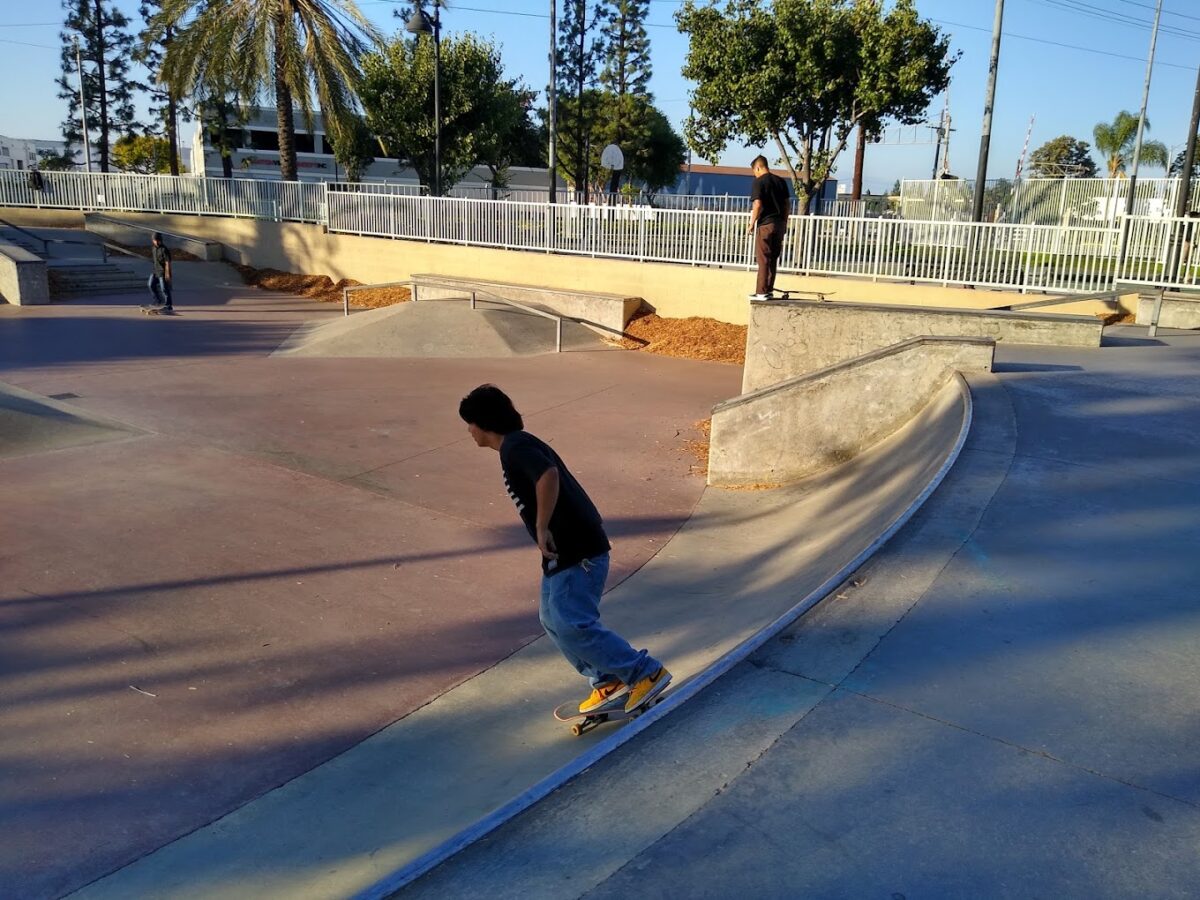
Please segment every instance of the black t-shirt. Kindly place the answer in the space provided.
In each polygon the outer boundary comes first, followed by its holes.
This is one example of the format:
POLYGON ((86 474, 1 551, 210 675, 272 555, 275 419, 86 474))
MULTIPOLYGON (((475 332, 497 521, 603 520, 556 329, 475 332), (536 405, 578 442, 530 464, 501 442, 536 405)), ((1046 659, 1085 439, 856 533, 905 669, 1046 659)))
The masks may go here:
POLYGON ((757 200, 761 201, 761 209, 755 227, 774 222, 785 222, 790 211, 790 198, 787 182, 782 178, 768 172, 754 179, 750 196, 751 202, 757 200))
POLYGON ((152 259, 154 276, 165 277, 166 269, 166 265, 171 259, 170 249, 163 245, 156 246, 152 245, 152 259))
POLYGON ((557 454, 549 445, 525 431, 516 431, 505 436, 500 448, 500 458, 506 488, 531 536, 536 541, 536 482, 551 466, 557 467, 559 476, 559 496, 549 522, 549 528, 557 560, 542 559, 544 574, 552 575, 578 564, 583 560, 608 552, 610 545, 604 530, 601 517, 593 503, 557 454))

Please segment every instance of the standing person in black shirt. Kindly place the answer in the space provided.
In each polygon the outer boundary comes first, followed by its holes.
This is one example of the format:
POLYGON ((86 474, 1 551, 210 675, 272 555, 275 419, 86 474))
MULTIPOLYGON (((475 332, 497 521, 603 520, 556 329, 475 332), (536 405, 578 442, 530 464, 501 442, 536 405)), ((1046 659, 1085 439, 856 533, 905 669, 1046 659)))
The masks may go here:
POLYGON ((770 300, 773 291, 778 260, 780 256, 790 210, 790 198, 787 183, 780 177, 770 173, 766 158, 760 154, 752 161, 751 168, 754 177, 750 197, 752 202, 751 219, 746 231, 755 235, 755 252, 758 268, 756 293, 751 295, 751 300, 770 300))
POLYGON ((662 691, 671 680, 671 674, 644 650, 635 650, 625 639, 603 626, 599 619, 599 605, 609 567, 609 543, 596 507, 552 447, 523 429, 523 420, 507 395, 494 385, 481 385, 460 402, 459 412, 477 446, 498 450, 506 489, 529 533, 541 552, 543 573, 539 617, 546 632, 575 669, 591 681, 592 693, 578 705, 581 713, 608 711, 622 706, 629 713, 662 691))
POLYGON ((156 232, 153 236, 152 243, 151 259, 153 267, 153 272, 148 281, 148 287, 154 299, 154 305, 159 307, 168 312, 173 311, 172 296, 172 271, 170 250, 163 243, 161 234, 156 232))

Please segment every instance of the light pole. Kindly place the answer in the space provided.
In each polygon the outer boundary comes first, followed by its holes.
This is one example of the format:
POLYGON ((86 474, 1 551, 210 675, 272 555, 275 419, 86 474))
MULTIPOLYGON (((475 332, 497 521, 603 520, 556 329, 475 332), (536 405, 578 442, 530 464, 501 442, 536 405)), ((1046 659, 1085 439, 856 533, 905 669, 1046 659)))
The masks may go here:
POLYGON ((434 0, 434 14, 432 19, 419 4, 415 9, 406 26, 406 31, 413 34, 432 34, 434 43, 434 116, 435 138, 433 184, 433 196, 441 196, 440 171, 441 156, 440 151, 441 121, 440 112, 440 7, 442 0, 434 0))
POLYGON ((987 169, 990 146, 996 82, 1002 31, 1004 0, 996 0, 993 31, 984 114, 973 203, 972 222, 982 222, 987 169))
POLYGON ((86 108, 80 46, 77 38, 74 45, 77 67, 77 73, 79 89, 80 109, 82 124, 82 133, 84 145, 86 170, 89 174, 92 170, 91 160, 90 140, 87 123, 86 108))
POLYGON ((556 170, 557 144, 557 28, 556 21, 558 0, 550 0, 550 48, 549 52, 550 72, 548 104, 548 126, 549 138, 548 157, 549 179, 549 203, 554 204, 557 199, 557 174, 556 170))

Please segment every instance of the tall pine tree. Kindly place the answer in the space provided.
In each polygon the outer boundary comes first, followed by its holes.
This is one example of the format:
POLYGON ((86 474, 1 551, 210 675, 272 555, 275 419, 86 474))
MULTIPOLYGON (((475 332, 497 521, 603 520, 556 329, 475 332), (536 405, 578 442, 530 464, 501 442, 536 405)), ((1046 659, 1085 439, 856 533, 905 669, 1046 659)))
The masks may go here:
POLYGON ((109 172, 110 150, 117 137, 140 128, 135 115, 134 95, 144 87, 130 77, 129 66, 135 42, 128 30, 129 20, 113 3, 104 4, 104 0, 63 0, 63 8, 66 14, 62 33, 62 74, 57 80, 59 97, 68 101, 68 117, 62 124, 62 134, 69 147, 84 140, 80 118, 80 100, 77 88, 75 43, 79 45, 83 66, 83 91, 89 131, 96 134, 94 146, 98 154, 100 172, 109 172))
MULTIPOLYGON (((601 23, 603 66, 599 79, 606 93, 604 106, 601 112, 605 137, 608 142, 616 144, 628 155, 647 144, 650 135, 649 104, 652 98, 648 87, 652 71, 645 21, 649 10, 649 0, 606 0, 601 23)), ((620 187, 621 172, 614 169, 608 191, 616 193, 620 187)))
POLYGON ((165 134, 170 148, 170 174, 178 176, 180 172, 179 157, 178 123, 182 113, 185 121, 190 117, 170 88, 159 80, 159 71, 174 34, 174 28, 157 18, 161 13, 164 0, 141 0, 138 10, 144 21, 144 28, 139 34, 133 58, 147 68, 150 74, 148 88, 151 100, 150 111, 152 122, 148 130, 155 134, 165 134), (153 123, 161 123, 161 128, 153 123))
MULTIPOLYGON (((597 93, 593 89, 598 82, 600 60, 604 46, 596 31, 602 20, 602 11, 599 2, 589 9, 587 0, 563 0, 562 14, 559 19, 557 85, 560 96, 558 103, 558 131, 569 139, 571 147, 569 152, 561 154, 559 162, 565 176, 583 196, 587 203, 589 171, 589 148, 591 128, 597 112, 597 93)), ((560 149, 565 142, 559 141, 560 149)))

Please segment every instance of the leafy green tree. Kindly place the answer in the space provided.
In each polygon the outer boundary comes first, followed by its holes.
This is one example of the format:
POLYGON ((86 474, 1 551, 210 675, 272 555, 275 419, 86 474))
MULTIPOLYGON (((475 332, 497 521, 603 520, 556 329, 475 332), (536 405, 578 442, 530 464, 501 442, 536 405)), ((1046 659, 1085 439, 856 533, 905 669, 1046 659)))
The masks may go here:
POLYGON ((652 194, 676 183, 687 156, 687 149, 684 140, 674 129, 667 118, 659 109, 647 103, 643 115, 646 126, 643 140, 626 155, 626 171, 627 183, 640 187, 652 194))
POLYGON ((77 166, 73 155, 69 149, 60 152, 53 150, 38 150, 38 168, 44 171, 75 171, 77 166))
POLYGON ((592 154, 589 149, 600 93, 593 90, 599 81, 599 67, 603 51, 603 42, 597 35, 597 28, 603 19, 603 10, 598 2, 590 9, 586 0, 563 0, 562 14, 559 19, 558 49, 557 53, 558 133, 567 138, 557 142, 559 172, 578 190, 588 191, 592 154))
POLYGON ((377 140, 361 116, 355 115, 348 122, 332 123, 326 133, 327 142, 332 142, 335 161, 342 168, 346 182, 354 183, 361 182, 362 176, 380 153, 380 149, 377 140))
MULTIPOLYGON (((1179 151, 1172 161, 1168 170, 1168 175, 1174 177, 1178 177, 1182 174, 1186 160, 1186 149, 1179 151)), ((1200 152, 1198 152, 1194 161, 1191 177, 1194 179, 1200 176, 1200 152)))
POLYGON ((476 134, 476 148, 477 162, 489 168, 494 193, 507 188, 510 180, 509 170, 512 165, 539 164, 542 153, 537 131, 529 115, 534 96, 533 92, 512 82, 498 86, 487 99, 487 111, 476 134))
MULTIPOLYGON (((618 145, 625 152, 648 141, 650 127, 648 112, 651 97, 648 86, 652 72, 649 40, 645 25, 650 0, 608 0, 601 13, 602 67, 599 80, 605 92, 604 101, 599 108, 604 142, 618 145)), ((622 172, 614 169, 608 190, 614 193, 619 189, 622 172)))
MULTIPOLYGON (((1113 178, 1126 176, 1126 167, 1132 163, 1138 125, 1138 117, 1126 111, 1120 111, 1111 123, 1098 122, 1093 131, 1096 148, 1104 159, 1108 176, 1113 178)), ((1140 162, 1167 168, 1169 160, 1167 147, 1159 141, 1143 141, 1141 151, 1140 162)), ((1145 132, 1151 130, 1148 118, 1145 123, 1145 132)))
POLYGON ((277 115, 281 179, 295 181, 298 176, 295 142, 294 107, 298 105, 308 128, 312 130, 314 92, 328 126, 349 121, 355 114, 355 97, 362 80, 357 58, 382 38, 351 0, 163 0, 161 13, 155 20, 157 27, 175 29, 162 64, 161 79, 176 96, 189 96, 202 84, 228 84, 242 97, 254 98, 266 90, 272 93, 277 115))
MULTIPOLYGON (((196 114, 201 122, 203 139, 219 152, 222 165, 222 177, 231 179, 233 151, 241 144, 241 129, 249 120, 248 110, 228 83, 211 82, 197 85, 193 94, 196 107, 196 114)), ((215 71, 209 77, 216 77, 215 71)))
POLYGON ((81 123, 75 46, 78 42, 83 69, 83 91, 89 131, 97 133, 93 145, 97 151, 100 171, 109 172, 112 136, 141 128, 135 116, 134 97, 144 87, 130 76, 129 65, 135 40, 128 30, 129 20, 114 3, 101 0, 63 0, 64 28, 59 34, 62 41, 61 60, 62 74, 56 81, 60 98, 68 101, 68 115, 61 127, 67 150, 84 142, 81 123))
POLYGON ((694 115, 685 131, 691 147, 702 156, 716 159, 735 138, 760 147, 772 142, 789 172, 802 209, 831 172, 852 131, 861 123, 869 127, 889 117, 913 122, 935 94, 944 88, 953 60, 948 39, 927 22, 917 18, 911 0, 896 0, 890 26, 880 20, 879 5, 869 0, 729 0, 724 10, 687 0, 676 14, 679 29, 690 36, 690 45, 682 74, 696 83, 693 98, 694 115))
MULTIPOLYGON (((506 78, 497 47, 477 36, 466 32, 441 41, 441 172, 437 183, 449 189, 477 164, 486 162, 501 176, 513 154, 513 146, 521 140, 520 125, 530 95, 512 79, 506 78)), ((433 87, 434 47, 428 35, 411 42, 399 36, 362 58, 363 81, 360 95, 369 128, 379 137, 388 155, 408 160, 426 186, 434 185, 435 129, 433 118, 433 87)))
POLYGON ((141 174, 160 174, 169 173, 171 169, 171 148, 168 139, 151 135, 128 134, 116 140, 112 150, 112 162, 119 171, 141 174))
POLYGON ((1068 135, 1060 135, 1037 148, 1030 154, 1030 171, 1033 176, 1042 178, 1095 177, 1097 170, 1096 165, 1090 154, 1090 144, 1068 135))

